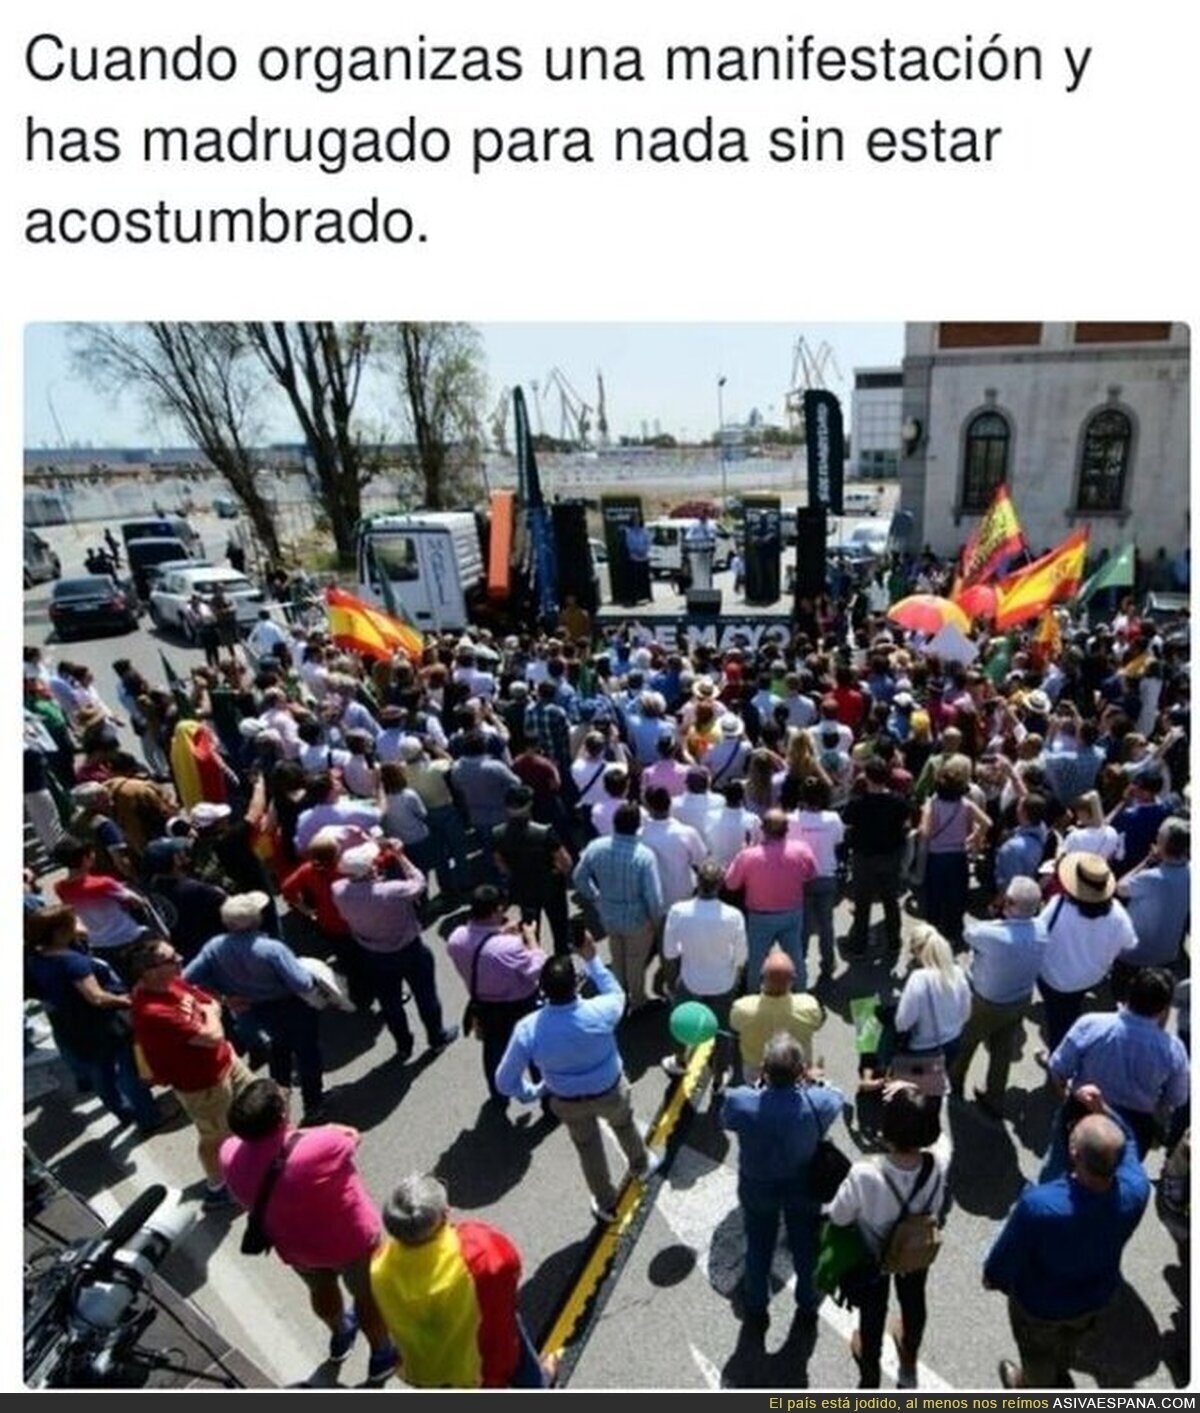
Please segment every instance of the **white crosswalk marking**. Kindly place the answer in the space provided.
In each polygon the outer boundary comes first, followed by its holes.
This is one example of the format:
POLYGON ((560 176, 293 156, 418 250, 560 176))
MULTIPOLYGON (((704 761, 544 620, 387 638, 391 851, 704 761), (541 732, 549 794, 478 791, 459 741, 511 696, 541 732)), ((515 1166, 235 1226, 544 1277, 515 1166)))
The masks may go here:
MULTIPOLYGON (((697 1251, 697 1264, 716 1291, 727 1297, 732 1294, 742 1276, 744 1245, 740 1221, 727 1219, 738 1212, 736 1169, 711 1159, 686 1146, 676 1154, 668 1179, 657 1194, 656 1209, 680 1242, 697 1251)), ((826 1299, 820 1309, 820 1318, 847 1343, 857 1324, 857 1314, 826 1299)), ((709 1388, 720 1388, 720 1373, 713 1361, 693 1343, 689 1343, 690 1355, 709 1388)), ((954 1388, 926 1365, 918 1364, 918 1387, 924 1392, 948 1392, 954 1388)), ((790 1286, 794 1280, 786 1247, 780 1246, 776 1254, 774 1274, 790 1286)), ((885 1374, 895 1382, 899 1370, 893 1341, 885 1340, 881 1363, 885 1374)))

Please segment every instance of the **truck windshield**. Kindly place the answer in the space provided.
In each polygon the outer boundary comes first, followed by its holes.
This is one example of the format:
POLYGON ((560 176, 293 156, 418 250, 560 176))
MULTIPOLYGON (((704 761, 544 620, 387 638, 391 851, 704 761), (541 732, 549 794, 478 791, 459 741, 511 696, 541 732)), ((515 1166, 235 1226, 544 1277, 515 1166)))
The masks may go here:
POLYGON ((369 548, 377 574, 385 575, 391 581, 416 581, 419 576, 416 541, 410 537, 398 535, 372 537, 369 548))

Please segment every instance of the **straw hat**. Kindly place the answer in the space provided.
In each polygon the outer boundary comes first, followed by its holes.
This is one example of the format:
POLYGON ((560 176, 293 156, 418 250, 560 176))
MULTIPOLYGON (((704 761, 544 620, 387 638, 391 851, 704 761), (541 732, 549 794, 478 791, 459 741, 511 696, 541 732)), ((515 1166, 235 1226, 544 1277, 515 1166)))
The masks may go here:
POLYGON ((1081 903, 1099 903, 1112 898, 1116 889, 1116 882, 1110 866, 1100 855, 1084 852, 1074 852, 1063 857, 1058 866, 1058 878, 1065 892, 1072 898, 1081 903))

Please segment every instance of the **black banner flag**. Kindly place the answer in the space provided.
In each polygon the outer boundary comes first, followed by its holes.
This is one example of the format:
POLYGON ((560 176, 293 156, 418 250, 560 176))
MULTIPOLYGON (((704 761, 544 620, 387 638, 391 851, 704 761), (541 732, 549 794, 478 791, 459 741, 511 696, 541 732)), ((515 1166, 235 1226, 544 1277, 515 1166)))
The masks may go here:
POLYGON ((844 433, 841 406, 835 395, 827 390, 809 390, 804 393, 804 408, 808 474, 808 506, 822 505, 833 514, 841 515, 843 510, 844 433))

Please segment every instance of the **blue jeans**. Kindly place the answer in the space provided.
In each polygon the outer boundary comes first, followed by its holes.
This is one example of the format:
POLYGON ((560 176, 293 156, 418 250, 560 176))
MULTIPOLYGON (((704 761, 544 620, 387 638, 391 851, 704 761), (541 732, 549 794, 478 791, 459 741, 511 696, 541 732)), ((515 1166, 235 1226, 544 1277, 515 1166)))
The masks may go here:
POLYGON ((744 988, 750 995, 758 991, 763 963, 774 942, 778 941, 783 950, 791 957, 796 969, 795 990, 800 991, 806 990, 806 968, 802 942, 805 909, 801 908, 777 912, 746 912, 748 955, 744 988))
POLYGON ((160 1121, 160 1115, 151 1091, 138 1075, 131 1044, 123 1044, 102 1058, 85 1061, 93 1088, 105 1107, 119 1118, 132 1121, 143 1127, 155 1127, 160 1121))
POLYGON ((385 1022, 401 1052, 411 1051, 413 1042, 402 997, 404 985, 410 989, 430 1045, 438 1044, 445 1029, 441 1005, 436 991, 434 957, 420 937, 393 952, 379 952, 360 947, 359 954, 363 963, 363 980, 378 1002, 385 1022))
POLYGON ((541 1389, 545 1387, 545 1379, 537 1350, 520 1315, 516 1320, 519 1339, 519 1357, 517 1366, 507 1385, 510 1388, 522 1388, 541 1389))
POLYGON ((796 1177, 771 1181, 760 1181, 739 1177, 738 1191, 746 1238, 744 1285, 745 1306, 748 1312, 761 1314, 767 1310, 770 1294, 770 1272, 781 1216, 784 1223, 796 1278, 796 1305, 804 1311, 814 1311, 821 1301, 813 1283, 820 1218, 819 1205, 803 1194, 804 1177, 802 1173, 796 1177))
POLYGON ((303 1107, 306 1111, 320 1106, 323 1094, 323 1062, 319 1044, 318 1023, 319 1012, 297 996, 289 996, 255 1003, 249 1009, 249 1018, 267 1035, 269 1050, 268 1068, 271 1078, 280 1086, 291 1088, 294 1068, 298 1075, 303 1107))
POLYGON ((832 972, 835 962, 834 911, 837 895, 837 880, 835 876, 824 877, 820 876, 809 879, 804 890, 804 914, 801 928, 802 950, 806 958, 809 937, 814 929, 817 933, 820 964, 822 970, 832 972))

